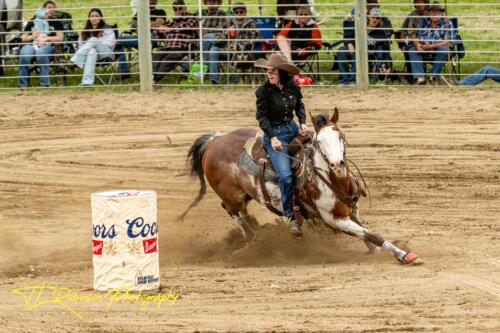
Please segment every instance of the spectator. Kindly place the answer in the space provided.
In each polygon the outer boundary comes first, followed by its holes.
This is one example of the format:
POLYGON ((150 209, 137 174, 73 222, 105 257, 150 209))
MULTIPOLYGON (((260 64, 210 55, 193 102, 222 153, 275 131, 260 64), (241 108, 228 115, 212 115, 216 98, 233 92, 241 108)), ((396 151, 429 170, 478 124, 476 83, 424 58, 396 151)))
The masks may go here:
POLYGON ((46 16, 49 27, 49 32, 47 36, 35 31, 35 25, 34 20, 30 20, 27 24, 21 37, 21 43, 31 43, 23 45, 20 52, 19 67, 19 74, 18 85, 23 91, 28 85, 30 70, 30 66, 35 56, 40 69, 40 86, 45 87, 50 86, 49 68, 50 58, 53 52, 53 48, 52 43, 62 42, 64 37, 62 24, 58 21, 53 20, 55 10, 56 6, 54 1, 48 0, 43 4, 43 8, 47 11, 46 16))
MULTIPOLYGON (((369 13, 367 24, 367 32, 368 36, 367 40, 369 55, 368 54, 370 72, 378 72, 382 66, 390 69, 390 63, 392 59, 390 55, 390 42, 387 37, 386 30, 382 27, 383 23, 383 15, 378 7, 373 7, 369 13)), ((355 83, 356 79, 355 34, 354 24, 347 25, 344 31, 344 46, 338 51, 337 56, 339 71, 339 77, 337 84, 345 85, 355 83)))
POLYGON ((107 25, 103 19, 102 13, 100 9, 95 8, 90 10, 84 30, 82 31, 78 41, 78 49, 75 54, 71 59, 71 61, 84 70, 83 76, 81 82, 81 86, 90 86, 94 84, 95 76, 95 69, 97 60, 102 60, 108 58, 114 60, 115 56, 114 49, 116 42, 116 36, 114 30, 107 25))
POLYGON ((209 65, 209 77, 212 84, 219 84, 219 77, 218 73, 219 69, 219 60, 227 57, 227 53, 225 51, 228 37, 227 32, 230 24, 230 20, 224 11, 219 8, 222 3, 222 0, 204 0, 204 4, 208 7, 202 11, 202 24, 203 28, 202 37, 202 41, 204 61, 209 65))
POLYGON ((414 45, 413 41, 416 36, 417 30, 416 30, 422 20, 429 16, 428 6, 429 0, 414 0, 414 6, 415 8, 404 21, 400 31, 397 36, 398 40, 398 45, 404 55, 405 59, 405 65, 407 73, 412 73, 411 69, 411 65, 409 57, 407 50, 411 49, 414 45))
POLYGON ((176 67, 179 63, 188 53, 189 44, 198 38, 197 28, 199 23, 194 14, 188 13, 186 7, 184 0, 174 0, 172 5, 175 15, 172 21, 158 28, 164 36, 165 45, 158 52, 153 54, 153 66, 154 82, 157 83, 165 76, 165 73, 170 71, 176 67))
POLYGON ((409 56, 411 63, 412 73, 417 85, 425 84, 425 72, 423 62, 424 57, 428 60, 432 61, 432 68, 431 79, 432 83, 437 83, 437 79, 441 72, 447 60, 451 42, 455 39, 455 34, 452 22, 443 17, 444 9, 436 0, 430 8, 430 17, 421 20, 418 28, 416 37, 414 40, 414 46, 409 51, 409 56))
MULTIPOLYGON (((137 14, 134 14, 131 24, 132 32, 133 34, 119 37, 116 44, 115 50, 117 54, 117 60, 119 63, 119 68, 122 80, 130 78, 130 65, 127 60, 125 51, 132 48, 138 48, 138 35, 136 34, 137 24, 137 14)), ((150 12, 150 16, 151 38, 154 46, 155 45, 159 37, 157 28, 165 24, 167 15, 165 11, 156 7, 158 0, 149 0, 150 12)))
POLYGON ((313 53, 321 48, 322 44, 322 36, 318 26, 310 16, 310 8, 307 6, 300 6, 297 11, 298 18, 289 22, 277 35, 277 44, 283 55, 291 62, 299 62, 305 60, 313 53))
POLYGON ((380 7, 373 7, 369 13, 367 28, 367 34, 368 36, 367 41, 369 54, 369 62, 370 72, 388 71, 392 67, 391 65, 392 59, 390 53, 390 44, 391 46, 390 38, 383 26, 383 16, 379 8, 380 7))
POLYGON ((233 7, 233 12, 235 16, 229 28, 230 45, 229 48, 233 52, 232 60, 235 64, 236 69, 245 70, 252 68, 255 61, 259 58, 259 54, 252 52, 254 44, 260 40, 260 34, 257 29, 255 21, 246 16, 247 12, 245 4, 238 1, 233 7))

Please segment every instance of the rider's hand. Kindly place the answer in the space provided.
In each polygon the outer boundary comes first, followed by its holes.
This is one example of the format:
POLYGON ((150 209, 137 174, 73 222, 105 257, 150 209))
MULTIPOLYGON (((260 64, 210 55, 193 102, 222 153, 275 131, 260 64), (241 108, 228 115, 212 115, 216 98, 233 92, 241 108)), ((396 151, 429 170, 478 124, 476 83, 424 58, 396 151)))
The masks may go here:
POLYGON ((306 124, 301 124, 300 127, 299 134, 302 136, 306 136, 307 132, 308 134, 308 129, 306 124))
POLYGON ((271 138, 271 145, 274 151, 275 150, 282 150, 282 144, 280 140, 276 137, 272 137, 274 138, 271 138))

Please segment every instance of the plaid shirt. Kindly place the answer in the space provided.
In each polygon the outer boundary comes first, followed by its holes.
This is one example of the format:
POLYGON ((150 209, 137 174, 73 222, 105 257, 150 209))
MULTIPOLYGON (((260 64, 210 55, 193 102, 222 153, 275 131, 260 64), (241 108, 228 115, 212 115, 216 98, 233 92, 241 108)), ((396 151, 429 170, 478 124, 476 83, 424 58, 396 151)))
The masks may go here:
POLYGON ((455 30, 451 21, 448 21, 448 30, 446 27, 446 23, 444 18, 440 19, 435 28, 432 27, 430 18, 426 18, 421 20, 417 32, 418 39, 422 42, 433 44, 437 43, 441 41, 450 40, 452 43, 456 38, 456 34, 455 30))
POLYGON ((206 9, 202 11, 202 17, 203 35, 210 33, 215 34, 215 38, 218 42, 219 46, 225 45, 227 38, 227 30, 230 25, 230 20, 225 11, 219 9, 214 12, 210 12, 206 9))
POLYGON ((164 48, 169 49, 187 49, 190 44, 195 41, 198 37, 197 29, 198 25, 198 20, 194 14, 186 13, 179 17, 174 18, 172 22, 168 22, 165 26, 171 28, 172 31, 164 35, 165 43, 164 48))

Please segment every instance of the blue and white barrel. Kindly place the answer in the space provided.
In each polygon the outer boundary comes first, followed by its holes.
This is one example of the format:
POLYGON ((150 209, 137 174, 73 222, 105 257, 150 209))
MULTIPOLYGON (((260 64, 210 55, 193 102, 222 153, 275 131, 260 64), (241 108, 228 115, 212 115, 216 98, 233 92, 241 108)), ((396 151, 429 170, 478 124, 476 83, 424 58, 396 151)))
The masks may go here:
POLYGON ((155 191, 143 190, 120 190, 94 193, 91 197, 92 213, 92 234, 94 279, 93 284, 95 290, 105 291, 117 288, 134 291, 145 290, 158 290, 160 286, 159 259, 159 239, 157 217, 157 199, 155 191))

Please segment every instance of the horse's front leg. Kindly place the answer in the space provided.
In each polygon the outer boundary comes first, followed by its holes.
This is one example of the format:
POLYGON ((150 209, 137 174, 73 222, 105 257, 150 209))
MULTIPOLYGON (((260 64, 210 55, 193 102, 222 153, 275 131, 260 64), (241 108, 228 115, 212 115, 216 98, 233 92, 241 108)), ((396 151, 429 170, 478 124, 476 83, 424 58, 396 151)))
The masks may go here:
POLYGON ((349 217, 343 218, 337 218, 330 216, 327 218, 323 217, 325 222, 326 223, 333 228, 339 229, 343 232, 356 237, 364 241, 367 245, 372 244, 385 250, 393 255, 397 260, 403 264, 408 264, 414 262, 419 257, 413 252, 407 252, 399 248, 393 244, 383 239, 380 235, 369 232, 369 231, 353 221, 349 217))

